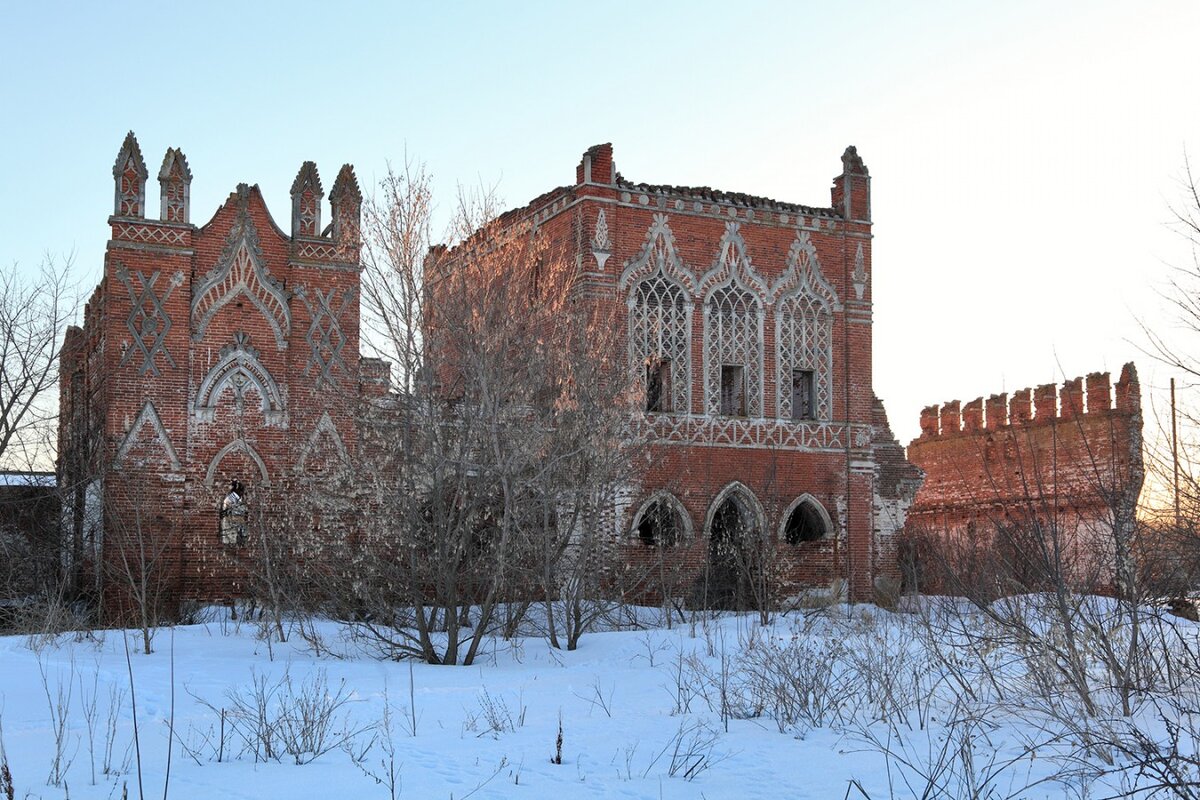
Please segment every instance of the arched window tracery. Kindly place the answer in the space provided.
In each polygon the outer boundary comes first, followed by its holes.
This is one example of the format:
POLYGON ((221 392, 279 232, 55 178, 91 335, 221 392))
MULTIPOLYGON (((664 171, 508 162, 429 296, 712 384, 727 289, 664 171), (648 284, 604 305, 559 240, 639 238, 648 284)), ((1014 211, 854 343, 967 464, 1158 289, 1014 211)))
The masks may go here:
POLYGON ((635 285, 629 301, 629 336, 630 358, 646 404, 645 411, 687 413, 690 408, 690 385, 691 309, 684 288, 665 276, 661 270, 635 285))
POLYGON ((706 410, 709 415, 762 417, 763 360, 762 341, 762 307, 753 293, 734 282, 714 289, 705 303, 706 389, 706 410))
POLYGON ((806 231, 799 231, 788 253, 786 271, 772 287, 772 295, 775 299, 775 336, 777 381, 776 416, 783 419, 829 421, 832 417, 832 348, 834 311, 842 311, 838 296, 822 272, 814 242, 806 231))
POLYGON ((782 298, 777 307, 776 314, 777 325, 778 413, 779 418, 829 420, 831 402, 830 367, 832 359, 832 338, 833 316, 827 302, 803 289, 782 298))

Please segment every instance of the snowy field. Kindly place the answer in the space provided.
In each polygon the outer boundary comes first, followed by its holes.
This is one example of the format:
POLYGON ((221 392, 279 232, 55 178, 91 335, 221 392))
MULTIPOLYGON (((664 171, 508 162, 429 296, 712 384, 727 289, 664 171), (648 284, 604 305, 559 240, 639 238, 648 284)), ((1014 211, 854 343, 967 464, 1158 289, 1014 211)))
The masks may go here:
MULTIPOLYGON (((376 660, 331 622, 315 628, 331 652, 317 657, 294 628, 282 643, 252 622, 232 622, 214 612, 212 622, 157 631, 151 656, 139 652, 140 632, 128 633, 129 659, 119 630, 40 641, 23 636, 0 638, 0 724, 16 798, 121 798, 122 792, 143 797, 230 798, 873 798, 921 796, 931 781, 943 788, 928 797, 1107 797, 1121 786, 1102 761, 1082 755, 1039 710, 1020 713, 958 652, 930 653, 920 615, 887 612, 868 606, 780 614, 765 628, 755 615, 723 615, 662 627, 654 609, 629 610, 622 629, 584 635, 576 652, 554 651, 543 638, 490 639, 477 665, 465 667, 376 660), (969 694, 958 682, 976 678, 969 694)), ((1004 647, 976 657, 1007 670, 1004 647)))

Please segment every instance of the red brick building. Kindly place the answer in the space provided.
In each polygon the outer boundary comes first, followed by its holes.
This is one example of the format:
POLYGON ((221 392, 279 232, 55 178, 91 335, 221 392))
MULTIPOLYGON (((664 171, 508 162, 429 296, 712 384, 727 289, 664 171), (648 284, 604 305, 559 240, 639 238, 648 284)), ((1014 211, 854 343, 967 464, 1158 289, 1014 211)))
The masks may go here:
POLYGON ((845 151, 828 206, 807 206, 711 189, 634 183, 617 173, 610 144, 590 148, 577 166, 574 181, 500 217, 497 225, 508 231, 534 228, 550 254, 568 264, 569 278, 557 286, 591 311, 580 316, 616 322, 620 354, 634 386, 637 439, 649 442, 647 467, 617 509, 617 534, 631 567, 667 559, 683 593, 698 599, 728 590, 731 550, 747 542, 764 543, 777 595, 846 579, 855 598, 869 597, 874 577, 895 570, 894 540, 920 478, 893 437, 872 386, 872 237, 869 172, 852 146, 845 151))
POLYGON ((998 567, 1014 570, 1013 580, 1038 579, 1041 543, 1052 543, 1075 578, 1110 584, 1117 542, 1131 542, 1137 504, 1144 479, 1140 387, 1133 363, 1125 364, 1114 387, 1108 373, 1094 373, 1065 382, 1060 388, 1052 384, 976 399, 964 405, 955 400, 921 410, 921 435, 908 446, 908 457, 927 474, 909 514, 909 530, 941 540, 960 573, 977 566, 993 574, 998 567), (1015 552, 995 552, 992 545, 1003 548, 1008 533, 1015 535, 1015 552), (1028 539, 1030 532, 1040 533, 1041 542, 1028 539))
MULTIPOLYGON (((650 563, 668 553, 684 581, 727 580, 729 544, 735 540, 767 543, 778 594, 845 579, 854 598, 869 598, 876 576, 895 573, 894 539, 921 478, 894 439, 872 385, 872 238, 869 172, 853 148, 847 148, 827 206, 808 206, 701 188, 636 184, 617 173, 610 144, 586 151, 571 183, 501 217, 501 224, 532 224, 572 266, 568 292, 619 327, 620 352, 635 386, 636 436, 648 442, 649 461, 616 510, 617 535, 630 565, 650 563)), ((103 279, 87 306, 83 326, 69 330, 62 352, 61 482, 72 489, 73 534, 81 562, 113 564, 148 541, 160 589, 175 598, 214 601, 246 592, 245 519, 257 509, 271 508, 356 451, 355 404, 387 386, 387 368, 359 355, 359 191, 352 168, 343 166, 330 193, 332 224, 321 226, 322 185, 312 162, 304 163, 293 185, 290 232, 276 226, 257 187, 241 185, 203 226, 190 222, 190 172, 182 152, 168 149, 159 174, 161 219, 146 219, 147 170, 131 133, 114 165, 115 200, 103 279)))
POLYGON ((131 584, 153 579, 148 590, 173 599, 224 599, 243 593, 245 517, 342 461, 355 449, 354 405, 365 384, 373 394, 386 384, 386 367, 359 356, 359 229, 361 194, 351 165, 341 168, 330 192, 331 224, 322 226, 323 185, 313 162, 304 162, 291 189, 292 205, 287 231, 276 225, 257 186, 239 185, 207 223, 193 224, 190 206, 191 171, 181 150, 167 149, 158 176, 160 218, 147 218, 148 172, 132 132, 122 144, 113 169, 115 197, 102 279, 86 306, 82 327, 69 328, 61 352, 60 484, 68 491, 75 560, 100 581, 100 565, 129 577, 131 584))

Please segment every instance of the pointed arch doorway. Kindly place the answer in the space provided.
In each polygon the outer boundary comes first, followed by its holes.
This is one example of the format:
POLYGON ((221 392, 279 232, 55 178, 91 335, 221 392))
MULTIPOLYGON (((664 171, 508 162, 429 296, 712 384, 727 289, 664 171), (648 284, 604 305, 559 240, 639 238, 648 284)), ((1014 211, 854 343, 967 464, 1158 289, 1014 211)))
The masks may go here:
POLYGON ((720 493, 710 509, 706 527, 709 540, 708 559, 705 571, 702 602, 709 608, 736 610, 747 610, 758 607, 753 582, 761 576, 762 535, 764 535, 761 508, 751 492, 740 484, 732 484, 720 493))

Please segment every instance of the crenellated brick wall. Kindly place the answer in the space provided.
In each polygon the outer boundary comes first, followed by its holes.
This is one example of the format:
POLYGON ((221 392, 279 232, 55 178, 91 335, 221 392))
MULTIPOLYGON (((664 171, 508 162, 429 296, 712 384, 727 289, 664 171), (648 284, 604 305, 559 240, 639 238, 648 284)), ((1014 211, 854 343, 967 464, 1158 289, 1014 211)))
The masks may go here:
POLYGON ((909 444, 908 456, 927 476, 908 517, 913 528, 939 535, 974 538, 985 544, 1000 525, 1033 526, 1060 534, 1074 571, 1082 573, 1110 564, 1114 538, 1129 535, 1143 478, 1140 389, 1135 365, 1126 363, 1114 387, 1109 374, 1099 372, 1065 381, 1061 387, 1048 384, 962 403, 956 400, 924 408, 920 417, 921 435, 909 444))

